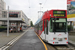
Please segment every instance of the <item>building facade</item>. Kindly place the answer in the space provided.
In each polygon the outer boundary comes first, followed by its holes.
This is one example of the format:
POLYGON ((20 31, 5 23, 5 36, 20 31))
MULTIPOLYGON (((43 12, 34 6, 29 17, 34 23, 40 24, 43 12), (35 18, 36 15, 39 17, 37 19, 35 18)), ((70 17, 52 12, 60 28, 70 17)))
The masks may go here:
MULTIPOLYGON (((2 10, 5 10, 6 6, 6 2, 5 4, 4 0, 0 0, 0 19, 2 16, 2 10)), ((0 26, 2 24, 1 20, 0 22, 0 26)))
POLYGON ((68 14, 74 12, 75 10, 75 5, 74 7, 75 3, 75 0, 67 0, 67 12, 68 14))
POLYGON ((29 19, 22 10, 9 10, 9 14, 8 11, 7 9, 6 11, 6 5, 4 1, 2 0, 0 0, 0 26, 7 26, 7 20, 9 20, 9 28, 12 28, 16 30, 13 30, 17 32, 20 28, 22 28, 24 26, 29 26, 30 23, 29 22, 30 20, 29 19))
POLYGON ((75 5, 74 7, 75 3, 75 0, 67 0, 67 17, 68 25, 70 25, 70 27, 73 31, 75 28, 75 5))
MULTIPOLYGON (((20 20, 17 19, 21 19, 21 22, 22 21, 25 22, 20 24, 25 25, 27 26, 29 23, 29 18, 24 14, 22 10, 9 10, 9 19, 12 19, 9 21, 16 21, 16 20, 20 21, 20 20)), ((8 15, 7 10, 3 10, 2 13, 2 20, 3 18, 6 19, 8 15)), ((2 22, 4 26, 5 25, 8 23, 5 21, 2 22)))

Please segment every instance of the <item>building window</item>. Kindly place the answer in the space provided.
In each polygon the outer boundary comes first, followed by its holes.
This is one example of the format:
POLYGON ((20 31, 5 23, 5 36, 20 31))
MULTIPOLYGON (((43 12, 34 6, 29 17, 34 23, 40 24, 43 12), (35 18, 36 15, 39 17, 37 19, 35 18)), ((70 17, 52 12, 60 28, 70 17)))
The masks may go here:
POLYGON ((5 14, 4 17, 6 17, 5 14))
POLYGON ((4 13, 6 13, 5 10, 4 13))

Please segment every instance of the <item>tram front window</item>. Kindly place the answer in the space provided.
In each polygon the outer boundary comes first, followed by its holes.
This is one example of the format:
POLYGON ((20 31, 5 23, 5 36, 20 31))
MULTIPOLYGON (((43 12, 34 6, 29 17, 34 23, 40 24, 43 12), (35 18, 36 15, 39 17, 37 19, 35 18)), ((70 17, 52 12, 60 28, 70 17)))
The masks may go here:
POLYGON ((50 31, 53 32, 66 32, 67 30, 67 19, 65 18, 55 18, 57 19, 51 18, 50 23, 50 31))
POLYGON ((54 25, 53 31, 58 32, 65 32, 66 30, 66 23, 62 23, 56 22, 55 25, 53 21, 53 27, 54 25))

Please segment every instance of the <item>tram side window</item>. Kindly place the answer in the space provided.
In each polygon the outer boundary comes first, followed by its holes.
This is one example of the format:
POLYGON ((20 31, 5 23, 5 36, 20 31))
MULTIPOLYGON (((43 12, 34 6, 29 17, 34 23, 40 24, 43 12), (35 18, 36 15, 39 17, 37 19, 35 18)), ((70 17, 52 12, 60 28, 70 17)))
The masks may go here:
POLYGON ((37 27, 37 32, 38 30, 38 23, 36 29, 37 27))
POLYGON ((52 28, 52 19, 51 21, 51 30, 52 28))
POLYGON ((39 22, 39 30, 41 30, 40 27, 41 22, 40 24, 39 22))
POLYGON ((45 19, 44 21, 44 35, 45 33, 45 19))
POLYGON ((42 20, 39 25, 40 28, 39 28, 42 32, 42 20))
POLYGON ((43 21, 41 21, 41 30, 42 32, 42 27, 43 21))
POLYGON ((39 23, 37 29, 38 27, 38 32, 39 30, 39 23))
POLYGON ((48 34, 48 19, 46 25, 47 23, 47 27, 46 34, 48 34))
POLYGON ((52 21, 50 18, 50 32, 52 32, 53 28, 52 21))

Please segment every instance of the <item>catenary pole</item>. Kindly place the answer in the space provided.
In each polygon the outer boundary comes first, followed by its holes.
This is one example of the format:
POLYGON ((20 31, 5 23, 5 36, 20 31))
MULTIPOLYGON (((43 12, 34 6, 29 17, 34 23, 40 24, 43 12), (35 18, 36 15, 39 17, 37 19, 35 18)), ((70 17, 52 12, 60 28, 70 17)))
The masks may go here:
POLYGON ((38 3, 40 4, 40 17, 41 15, 41 7, 42 3, 38 3))
POLYGON ((9 36, 9 7, 8 5, 7 17, 7 36, 9 36))

